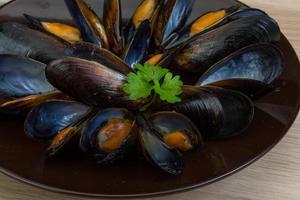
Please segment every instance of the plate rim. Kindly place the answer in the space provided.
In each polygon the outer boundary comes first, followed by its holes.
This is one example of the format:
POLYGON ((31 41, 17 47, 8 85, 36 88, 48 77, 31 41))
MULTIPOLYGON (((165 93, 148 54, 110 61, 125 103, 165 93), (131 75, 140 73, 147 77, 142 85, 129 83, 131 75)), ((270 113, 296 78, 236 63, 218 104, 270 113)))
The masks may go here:
MULTIPOLYGON (((277 141, 275 142, 262 152, 258 155, 253 158, 242 165, 232 170, 230 170, 222 175, 206 181, 198 184, 194 184, 190 186, 187 186, 175 189, 166 190, 158 192, 154 192, 135 194, 105 194, 82 192, 77 192, 72 190, 62 189, 44 184, 34 181, 30 180, 19 175, 1 166, 0 167, 0 173, 1 173, 21 183, 24 183, 37 188, 51 192, 53 192, 71 196, 76 196, 96 198, 124 199, 135 198, 145 198, 163 196, 180 193, 187 192, 193 190, 215 183, 235 174, 244 169, 248 167, 263 157, 273 149, 287 134, 291 128, 300 112, 300 102, 298 102, 297 106, 297 111, 293 117, 290 122, 283 131, 285 133, 281 137, 277 138, 277 141)), ((282 32, 282 40, 286 41, 287 44, 296 58, 300 67, 300 61, 298 56, 295 50, 290 42, 286 36, 282 32)), ((12 0, 7 2, 0 6, 0 9, 2 9, 17 0, 12 0)), ((244 3, 239 0, 233 0, 236 2, 247 7, 250 7, 244 3)))

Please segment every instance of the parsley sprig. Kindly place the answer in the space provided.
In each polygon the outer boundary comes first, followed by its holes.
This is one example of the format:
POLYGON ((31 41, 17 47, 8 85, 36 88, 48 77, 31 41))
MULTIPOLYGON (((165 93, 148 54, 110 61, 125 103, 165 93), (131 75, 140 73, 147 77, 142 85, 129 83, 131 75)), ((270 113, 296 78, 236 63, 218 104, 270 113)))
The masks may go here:
POLYGON ((159 96, 161 100, 165 101, 171 104, 173 104, 181 101, 180 95, 182 94, 183 83, 178 75, 174 76, 168 69, 158 66, 151 65, 147 63, 143 64, 145 65, 139 64, 136 65, 136 72, 129 73, 127 77, 127 82, 123 88, 124 92, 128 94, 131 100, 137 100, 143 98, 147 98, 151 96, 154 97, 159 96))

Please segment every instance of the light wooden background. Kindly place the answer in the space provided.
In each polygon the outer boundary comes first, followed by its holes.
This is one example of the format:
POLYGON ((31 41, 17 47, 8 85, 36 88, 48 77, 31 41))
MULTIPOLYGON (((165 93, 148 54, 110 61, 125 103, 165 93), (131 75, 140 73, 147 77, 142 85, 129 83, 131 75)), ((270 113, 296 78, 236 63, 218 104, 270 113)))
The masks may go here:
MULTIPOLYGON (((273 150, 260 160, 246 169, 224 180, 212 185, 194 191, 153 199, 164 200, 203 200, 294 200, 300 200, 300 117, 298 116, 297 120, 285 138, 273 150)), ((300 57, 300 0, 241 0, 245 3, 253 7, 257 7, 266 11, 277 20, 278 20, 284 33, 292 43, 300 57)), ((49 192, 39 189, 33 187, 19 182, 0 174, 0 200, 54 200, 78 200, 87 198, 76 197, 49 192)), ((8 1, 6 0, 0 0, 0 4, 8 1)))

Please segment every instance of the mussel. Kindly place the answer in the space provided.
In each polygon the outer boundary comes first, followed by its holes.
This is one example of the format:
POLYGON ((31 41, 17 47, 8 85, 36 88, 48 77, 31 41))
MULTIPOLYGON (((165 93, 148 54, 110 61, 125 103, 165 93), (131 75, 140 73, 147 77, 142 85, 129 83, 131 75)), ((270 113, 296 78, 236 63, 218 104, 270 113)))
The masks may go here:
POLYGON ((90 112, 90 108, 80 103, 72 101, 60 100, 54 100, 52 101, 48 101, 37 106, 31 110, 26 119, 24 125, 25 132, 27 136, 33 139, 44 140, 51 140, 60 132, 66 128, 80 120, 90 112))
POLYGON ((126 75, 127 74, 134 71, 133 70, 133 69, 128 66, 123 60, 111 52, 105 49, 101 48, 98 47, 89 43, 78 43, 73 45, 73 49, 71 54, 69 55, 76 57, 92 61, 95 61, 99 63, 126 75))
POLYGON ((246 79, 232 78, 234 79, 229 79, 221 80, 207 85, 209 86, 213 86, 232 90, 240 92, 244 94, 253 100, 256 100, 273 91, 274 89, 273 85, 253 79, 246 79))
POLYGON ((159 54, 150 55, 149 59, 148 57, 145 63, 147 63, 152 65, 156 65, 163 59, 164 55, 163 53, 159 53, 159 54))
POLYGON ((150 21, 152 25, 152 27, 155 25, 157 17, 162 6, 164 1, 158 0, 143 0, 137 8, 134 13, 128 24, 124 30, 124 36, 126 45, 127 44, 131 41, 137 29, 139 28, 140 24, 146 20, 150 21))
POLYGON ((134 115, 125 109, 117 108, 106 108, 108 109, 101 110, 91 118, 87 122, 82 132, 80 143, 80 147, 82 151, 88 154, 95 156, 99 164, 103 164, 112 163, 124 159, 132 149, 136 146, 137 132, 137 126, 136 121, 134 115))
POLYGON ((72 16, 74 21, 81 32, 82 38, 83 36, 84 41, 89 42, 104 48, 109 49, 109 44, 107 35, 102 21, 92 9, 82 0, 65 0, 65 2, 72 16))
POLYGON ((161 11, 157 20, 157 23, 154 30, 154 36, 156 45, 159 46, 164 45, 164 42, 168 39, 171 34, 179 30, 186 22, 191 12, 193 6, 195 2, 195 0, 166 0, 166 1, 161 11))
POLYGON ((77 28, 67 24, 59 22, 47 21, 43 21, 30 15, 24 14, 24 16, 29 22, 33 27, 39 30, 49 33, 62 39, 68 42, 73 43, 80 42, 82 41, 80 32, 77 28))
POLYGON ((10 54, 24 56, 29 57, 47 64, 51 61, 69 56, 80 57, 80 58, 92 60, 101 63, 105 64, 109 67, 115 66, 114 68, 119 70, 123 73, 128 73, 132 71, 128 65, 123 61, 115 55, 113 53, 89 43, 80 42, 80 43, 71 44, 51 35, 32 29, 25 25, 15 22, 6 22, 1 24, 0 25, 0 54, 10 54))
POLYGON ((254 114, 254 106, 252 101, 246 96, 241 93, 231 90, 214 87, 200 87, 197 95, 192 98, 185 99, 183 102, 173 106, 171 109, 177 112, 185 115, 191 119, 199 129, 201 133, 205 139, 219 139, 231 137, 237 135, 241 133, 249 126, 252 121, 254 114))
POLYGON ((181 114, 173 112, 168 112, 159 112, 154 114, 150 116, 149 121, 155 130, 163 140, 168 146, 184 152, 186 151, 193 150, 201 146, 203 142, 201 133, 191 120, 185 116, 181 114))
POLYGON ((145 100, 132 101, 123 91, 123 86, 126 81, 126 75, 118 71, 96 62, 70 57, 60 60, 56 60, 46 67, 46 74, 50 83, 60 90, 74 98, 91 106, 102 107, 106 107, 109 105, 115 107, 125 107, 133 109, 138 109, 139 106, 146 104, 149 100, 145 99, 145 100))
POLYGON ((31 59, 19 56, 9 55, 0 55, 0 112, 6 114, 22 114, 27 111, 36 105, 48 99, 55 98, 62 98, 63 96, 60 92, 56 91, 54 87, 47 81, 45 74, 45 70, 46 66, 41 63, 31 59))
POLYGON ((155 134, 151 126, 143 116, 138 116, 138 123, 140 128, 139 131, 139 139, 142 151, 146 159, 155 166, 160 169, 172 175, 179 175, 182 173, 183 165, 183 158, 181 153, 176 149, 172 148, 165 143, 163 141, 159 136, 155 134))
POLYGON ((109 36, 108 39, 110 46, 110 50, 117 55, 121 55, 122 51, 123 51, 124 43, 121 33, 122 18, 121 9, 121 1, 119 0, 105 0, 104 3, 103 23, 106 30, 107 35, 109 36))
POLYGON ((168 49, 175 47, 186 41, 192 37, 196 35, 203 34, 226 24, 235 20, 251 16, 267 16, 267 14, 259 9, 249 8, 238 10, 241 7, 238 5, 226 9, 222 9, 206 13, 198 18, 190 24, 181 30, 169 37, 169 40, 165 42, 165 48, 168 49))
POLYGON ((185 71, 203 73, 215 63, 226 56, 242 48, 252 44, 265 42, 267 43, 279 41, 281 34, 278 24, 271 18, 267 16, 252 16, 239 19, 204 34, 193 37, 175 53, 174 59, 170 65, 174 66, 179 69, 185 71))
POLYGON ((133 69, 135 68, 135 65, 141 62, 147 53, 151 37, 151 25, 149 20, 144 20, 137 29, 132 39, 128 44, 124 53, 123 58, 126 63, 133 69))
MULTIPOLYGON (((248 85, 250 91, 251 89, 251 85, 260 85, 261 89, 265 88, 268 86, 262 87, 262 85, 270 85, 274 80, 280 76, 283 71, 283 60, 282 55, 280 51, 276 46, 269 44, 255 44, 244 48, 238 51, 223 59, 210 68, 206 73, 204 73, 198 81, 197 84, 203 86, 208 84, 212 85, 216 84, 225 86, 227 81, 233 80, 240 80, 240 82, 236 81, 236 87, 241 89, 243 79, 248 85)), ((233 81, 227 85, 234 89, 233 81)), ((245 88, 245 93, 247 93, 247 88, 245 88)))
POLYGON ((0 24, 0 114, 23 114, 31 109, 24 123, 25 133, 29 138, 51 143, 47 151, 48 156, 53 157, 68 152, 64 159, 83 154, 94 157, 99 164, 109 164, 121 161, 133 154, 140 159, 141 154, 148 161, 161 170, 171 175, 181 175, 183 168, 183 155, 193 150, 200 150, 204 140, 226 139, 244 133, 253 120, 255 108, 253 100, 271 89, 274 82, 283 72, 283 60, 280 50, 272 44, 278 42, 281 37, 280 29, 277 23, 263 11, 250 8, 240 10, 241 6, 234 6, 206 13, 191 23, 185 26, 196 0, 142 0, 126 27, 122 28, 121 0, 104 0, 103 22, 84 0, 64 0, 76 27, 63 23, 39 19, 29 15, 24 15, 29 22, 29 26, 15 22, 5 22, 0 24), (145 84, 148 91, 144 98, 133 101, 127 85, 145 84), (180 78, 189 86, 178 81, 177 93, 181 98, 175 103, 163 101, 172 85, 180 78), (150 64, 168 68, 156 71, 172 72, 157 80, 150 80, 149 73, 155 74, 155 67, 150 64), (137 72, 140 82, 132 83, 133 72, 137 72), (145 63, 145 68, 139 67, 135 71, 135 65, 145 63), (171 80, 173 75, 180 74, 171 80), (149 81, 150 85, 144 82, 149 81))
POLYGON ((29 57, 42 62, 47 63, 53 60, 64 57, 67 54, 72 53, 72 50, 70 44, 49 35, 36 30, 31 29, 25 25, 15 22, 5 22, 0 25, 0 54, 10 54, 24 56, 29 57))

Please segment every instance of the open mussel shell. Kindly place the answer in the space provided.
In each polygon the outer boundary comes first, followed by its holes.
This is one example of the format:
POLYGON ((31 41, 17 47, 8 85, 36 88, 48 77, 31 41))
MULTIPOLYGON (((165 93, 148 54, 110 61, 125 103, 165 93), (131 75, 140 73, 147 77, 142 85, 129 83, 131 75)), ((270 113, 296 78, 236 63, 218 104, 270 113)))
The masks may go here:
POLYGON ((282 55, 280 51, 276 46, 269 44, 255 44, 244 48, 234 53, 223 59, 210 68, 206 73, 202 75, 197 84, 202 86, 204 85, 211 84, 218 81, 222 81, 228 79, 251 79, 263 82, 269 84, 279 77, 283 71, 283 59, 282 55))
POLYGON ((51 157, 55 157, 63 155, 73 156, 81 153, 79 146, 79 142, 81 137, 81 133, 87 121, 93 116, 96 111, 92 110, 89 110, 85 113, 79 118, 72 123, 64 128, 61 129, 53 138, 50 145, 47 150, 47 154, 51 157))
POLYGON ((24 125, 25 132, 27 136, 33 139, 44 140, 50 140, 54 138, 59 132, 78 121, 88 114, 90 110, 89 107, 77 102, 72 101, 58 100, 54 100, 52 101, 48 101, 37 106, 31 110, 26 119, 24 125))
POLYGON ((33 106, 38 104, 45 100, 57 97, 62 96, 47 80, 45 75, 45 71, 46 65, 37 61, 24 57, 12 55, 0 55, 0 112, 6 114, 20 114, 27 111, 33 106))
POLYGON ((279 77, 283 71, 283 60, 282 55, 280 51, 276 46, 269 44, 255 44, 242 49, 234 53, 223 59, 210 68, 207 72, 203 74, 196 84, 200 86, 209 85, 227 86, 232 88, 230 89, 234 89, 234 81, 237 89, 238 87, 241 92, 242 87, 244 87, 246 95, 248 93, 245 87, 248 85, 250 90, 256 87, 258 90, 261 85, 261 89, 257 91, 259 93, 265 88, 272 83, 275 79, 279 77), (241 83, 244 78, 245 83, 241 83), (228 83, 225 81, 228 80, 228 83))
POLYGON ((231 137, 237 135, 241 133, 249 126, 252 121, 254 114, 254 106, 252 101, 248 97, 241 93, 231 90, 214 87, 201 87, 203 88, 198 88, 199 90, 198 94, 191 98, 186 98, 183 102, 176 105, 171 108, 179 113, 181 113, 185 115, 191 119, 199 129, 204 137, 204 138, 209 139, 219 139, 231 137))
POLYGON ((123 60, 133 69, 135 68, 135 65, 141 62, 147 53, 151 37, 151 25, 149 20, 144 20, 137 29, 132 39, 128 44, 125 51, 123 56, 123 60))
POLYGON ((149 120, 154 128, 160 135, 165 143, 170 147, 184 152, 186 151, 193 150, 199 147, 203 144, 202 137, 201 133, 191 120, 185 116, 181 114, 174 112, 159 112, 150 116, 149 120))
POLYGON ((142 105, 146 104, 148 100, 131 101, 123 91, 123 86, 126 81, 126 75, 99 63, 94 62, 77 58, 70 57, 60 60, 56 60, 47 66, 46 73, 48 79, 50 83, 60 90, 72 97, 79 100, 84 103, 91 106, 100 107, 114 106, 119 107, 125 107, 133 109, 138 109, 142 105))
POLYGON ((158 0, 143 0, 137 8, 134 13, 128 24, 125 28, 123 32, 124 32, 125 43, 128 44, 132 39, 133 38, 136 31, 139 27, 142 22, 146 20, 149 20, 153 26, 155 24, 156 20, 162 5, 164 1, 158 0))
POLYGON ((240 92, 244 94, 253 100, 256 100, 262 97, 270 92, 274 89, 272 85, 264 82, 253 79, 249 79, 241 78, 243 79, 235 78, 233 79, 228 79, 215 82, 211 83, 206 86, 211 86, 223 88, 233 90, 240 92))
POLYGON ((206 13, 198 18, 190 24, 181 30, 177 33, 174 33, 166 43, 164 48, 169 49, 175 47, 186 41, 192 37, 196 35, 200 35, 224 25, 235 20, 251 16, 267 16, 266 13, 258 9, 253 8, 249 8, 238 10, 241 7, 239 6, 233 6, 229 8, 225 9, 221 9, 219 10, 206 13))
POLYGON ((125 109, 115 108, 108 108, 100 111, 87 121, 86 125, 82 131, 82 135, 80 141, 80 147, 82 151, 88 154, 95 156, 99 164, 103 164, 112 163, 124 159, 128 154, 135 147, 137 136, 137 127, 134 115, 125 109))
POLYGON ((45 33, 35 30, 31 29, 25 25, 15 22, 5 22, 0 25, 0 54, 10 54, 24 56, 29 57, 42 62, 47 63, 53 60, 63 57, 71 51, 71 47, 69 43, 64 42, 64 41, 58 38, 53 37, 45 33))
POLYGON ((145 158, 152 164, 163 171, 169 174, 174 175, 179 175, 182 173, 183 165, 183 157, 181 153, 176 149, 172 148, 165 143, 163 141, 160 136, 150 127, 152 126, 144 117, 140 116, 138 118, 138 123, 140 128, 139 131, 139 139, 142 151, 145 158))
POLYGON ((104 3, 103 23, 106 30, 107 35, 109 36, 108 39, 110 46, 110 50, 117 55, 121 55, 122 51, 123 51, 124 43, 121 32, 123 31, 121 29, 122 21, 121 0, 105 0, 104 3))
POLYGON ((195 2, 195 0, 166 0, 165 4, 164 4, 158 17, 156 26, 154 30, 154 36, 156 45, 159 46, 163 45, 166 40, 168 39, 171 34, 179 30, 186 22, 190 14, 192 9, 195 2))
POLYGON ((82 58, 83 59, 97 62, 121 73, 126 75, 131 72, 133 72, 133 70, 120 58, 108 50, 103 48, 100 48, 92 44, 83 42, 81 43, 77 43, 73 45, 73 50, 71 55, 74 57, 82 58))
POLYGON ((80 42, 82 41, 80 31, 75 27, 64 23, 51 21, 44 21, 29 15, 25 14, 24 15, 24 16, 31 25, 32 26, 37 29, 53 35, 62 39, 68 42, 73 43, 80 42))
POLYGON ((108 39, 103 23, 99 18, 95 12, 82 0, 65 0, 66 6, 67 4, 68 9, 72 16, 75 23, 81 32, 82 38, 83 36, 84 41, 89 42, 104 48, 109 49, 109 44, 108 39))
POLYGON ((278 24, 271 18, 267 16, 250 16, 252 17, 247 17, 236 20, 204 34, 193 37, 184 45, 178 50, 171 64, 181 70, 185 71, 203 73, 218 61, 236 51, 251 44, 276 42, 279 41, 281 34, 278 24))

